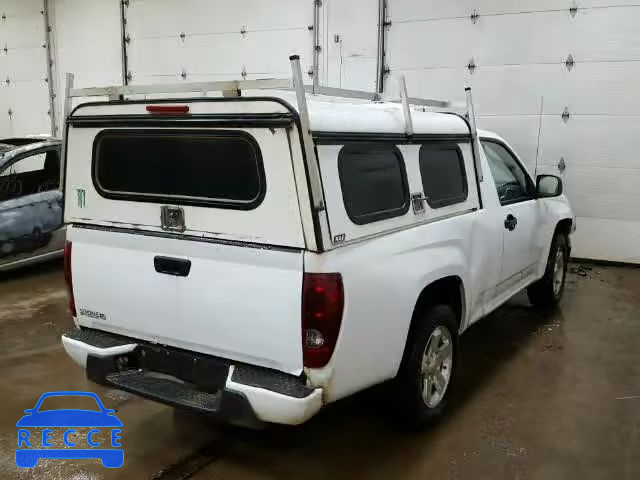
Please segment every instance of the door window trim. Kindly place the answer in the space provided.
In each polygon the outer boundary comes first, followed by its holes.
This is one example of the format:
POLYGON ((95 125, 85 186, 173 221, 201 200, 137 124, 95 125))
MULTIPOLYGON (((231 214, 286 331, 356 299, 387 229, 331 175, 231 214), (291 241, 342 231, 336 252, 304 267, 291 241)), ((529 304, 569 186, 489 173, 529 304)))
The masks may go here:
MULTIPOLYGON (((524 202, 536 199, 535 192, 535 183, 528 171, 515 152, 507 145, 503 141, 493 138, 480 137, 480 143, 492 143, 503 147, 512 157, 525 175, 525 179, 527 183, 527 187, 529 191, 527 197, 517 198, 503 202, 498 198, 501 206, 506 206, 524 202)), ((489 160, 487 157, 487 163, 489 164, 489 160)), ((483 151, 486 158, 486 152, 483 151)), ((494 181, 494 187, 495 185, 495 179, 494 181)))

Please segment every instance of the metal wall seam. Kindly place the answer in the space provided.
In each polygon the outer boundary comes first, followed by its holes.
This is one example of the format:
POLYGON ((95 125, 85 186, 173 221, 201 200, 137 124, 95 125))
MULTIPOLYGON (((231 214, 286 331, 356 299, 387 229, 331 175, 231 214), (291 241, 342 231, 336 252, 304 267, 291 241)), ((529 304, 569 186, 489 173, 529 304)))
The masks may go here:
POLYGON ((50 4, 51 0, 43 0, 43 17, 45 32, 45 45, 46 49, 47 75, 49 106, 49 112, 51 127, 51 135, 55 138, 58 134, 57 115, 56 100, 57 102, 56 87, 57 84, 54 69, 55 45, 53 39, 53 29, 50 14, 50 4))
POLYGON ((384 93, 385 67, 385 54, 386 34, 386 30, 389 23, 387 20, 387 0, 378 0, 378 29, 376 70, 375 91, 378 93, 384 93))
POLYGON ((127 33, 127 28, 126 9, 129 5, 129 0, 120 0, 120 13, 121 45, 122 74, 122 85, 127 86, 130 79, 130 75, 128 67, 128 48, 129 39, 127 33))
POLYGON ((319 86, 319 58, 321 49, 320 40, 320 9, 322 5, 321 0, 314 0, 313 25, 313 89, 314 94, 319 86))

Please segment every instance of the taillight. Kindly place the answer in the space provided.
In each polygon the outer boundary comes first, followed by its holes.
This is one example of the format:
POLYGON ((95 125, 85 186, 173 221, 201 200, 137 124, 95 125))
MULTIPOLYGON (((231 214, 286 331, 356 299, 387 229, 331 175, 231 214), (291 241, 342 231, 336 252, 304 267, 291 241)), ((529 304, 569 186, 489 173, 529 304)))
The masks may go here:
POLYGON ((162 115, 178 115, 190 113, 189 112, 190 109, 188 105, 147 105, 146 108, 147 112, 151 114, 162 115))
POLYGON ((68 302, 69 310, 75 318, 77 316, 76 312, 75 303, 73 292, 72 272, 71 268, 72 248, 72 242, 67 241, 65 245, 64 252, 64 273, 68 294, 68 302))
POLYGON ((324 367, 329 361, 334 351, 340 329, 344 303, 344 295, 342 278, 339 273, 305 273, 303 281, 302 319, 303 362, 306 367, 317 368, 324 367))

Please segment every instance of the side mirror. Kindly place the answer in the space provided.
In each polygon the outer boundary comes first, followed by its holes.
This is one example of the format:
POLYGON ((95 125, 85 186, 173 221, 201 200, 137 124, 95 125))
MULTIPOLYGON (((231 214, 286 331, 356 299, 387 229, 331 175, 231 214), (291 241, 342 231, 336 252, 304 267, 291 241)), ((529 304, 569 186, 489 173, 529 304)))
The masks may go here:
POLYGON ((537 187, 536 185, 537 198, 544 198, 557 197, 563 193, 563 184, 561 178, 553 175, 539 175, 537 178, 537 187))
POLYGON ((33 413, 33 409, 26 409, 25 408, 24 413, 28 414, 32 414, 33 413))

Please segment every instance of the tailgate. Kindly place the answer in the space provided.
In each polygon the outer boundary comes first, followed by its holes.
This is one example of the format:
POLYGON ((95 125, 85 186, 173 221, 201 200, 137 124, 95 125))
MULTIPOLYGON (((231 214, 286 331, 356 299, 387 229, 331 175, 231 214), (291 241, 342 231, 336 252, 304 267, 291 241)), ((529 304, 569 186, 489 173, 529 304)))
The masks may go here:
POLYGON ((302 371, 301 323, 302 251, 298 249, 270 247, 229 242, 192 240, 171 235, 143 235, 123 230, 89 227, 69 228, 68 238, 72 243, 73 288, 80 325, 112 332, 163 344, 275 369, 297 375, 302 371), (188 272, 179 267, 189 264, 188 272))
POLYGON ((79 324, 136 338, 297 374, 302 371, 301 318, 302 252, 314 234, 294 110, 278 99, 240 98, 215 98, 178 100, 115 102, 81 105, 69 116, 65 187, 65 221, 71 225, 67 238, 72 242, 72 277, 79 324))

